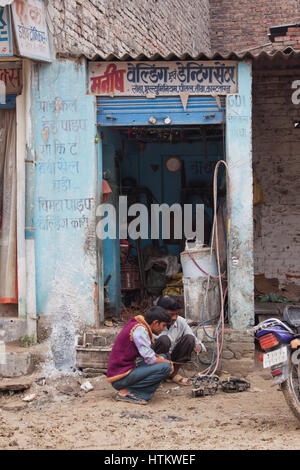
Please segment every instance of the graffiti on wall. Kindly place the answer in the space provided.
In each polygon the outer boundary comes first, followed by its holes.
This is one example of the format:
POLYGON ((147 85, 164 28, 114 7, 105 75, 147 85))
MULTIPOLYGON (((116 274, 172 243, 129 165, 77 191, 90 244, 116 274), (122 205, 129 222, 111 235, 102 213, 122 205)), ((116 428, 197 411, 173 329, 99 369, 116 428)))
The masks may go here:
POLYGON ((36 226, 39 230, 54 232, 78 229, 89 228, 89 222, 94 206, 94 197, 74 197, 80 185, 79 181, 82 162, 79 153, 79 140, 87 129, 87 119, 69 119, 71 114, 76 117, 74 113, 77 109, 77 100, 63 100, 57 97, 51 101, 44 100, 37 103, 40 112, 45 112, 40 123, 44 142, 39 144, 39 152, 40 158, 36 161, 37 176, 47 180, 47 194, 39 193, 37 202, 38 217, 36 221, 36 226))

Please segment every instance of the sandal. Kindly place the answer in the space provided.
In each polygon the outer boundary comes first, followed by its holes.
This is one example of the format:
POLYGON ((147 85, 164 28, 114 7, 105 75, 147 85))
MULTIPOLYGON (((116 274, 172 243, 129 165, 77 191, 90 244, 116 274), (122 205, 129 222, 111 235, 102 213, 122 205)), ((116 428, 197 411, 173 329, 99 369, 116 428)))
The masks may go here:
POLYGON ((116 395, 116 400, 121 401, 138 404, 141 405, 147 405, 148 403, 147 401, 131 393, 129 393, 125 396, 123 396, 119 394, 116 395))
POLYGON ((171 378, 172 382, 174 382, 179 385, 186 386, 188 386, 193 385, 193 381, 191 379, 180 376, 182 375, 176 374, 175 376, 171 378))

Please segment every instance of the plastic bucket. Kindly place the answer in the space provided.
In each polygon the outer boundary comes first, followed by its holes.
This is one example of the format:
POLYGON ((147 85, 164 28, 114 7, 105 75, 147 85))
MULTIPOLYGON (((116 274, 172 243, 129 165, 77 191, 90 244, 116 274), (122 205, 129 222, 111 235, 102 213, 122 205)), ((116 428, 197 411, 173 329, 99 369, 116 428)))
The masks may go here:
POLYGON ((189 241, 186 242, 185 250, 180 255, 182 267, 183 275, 184 278, 191 278, 193 279, 201 277, 207 277, 207 273, 213 276, 217 276, 218 274, 216 259, 214 249, 211 256, 211 247, 205 247, 196 242, 193 247, 189 247, 189 241), (194 261, 198 264, 203 271, 200 270, 194 262, 194 261))

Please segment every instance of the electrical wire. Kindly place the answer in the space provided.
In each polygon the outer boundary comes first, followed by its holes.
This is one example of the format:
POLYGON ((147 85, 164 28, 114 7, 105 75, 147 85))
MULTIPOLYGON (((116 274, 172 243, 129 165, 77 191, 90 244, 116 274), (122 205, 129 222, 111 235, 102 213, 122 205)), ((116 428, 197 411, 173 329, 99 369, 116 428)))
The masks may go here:
POLYGON ((53 37, 57 37, 58 36, 65 30, 66 22, 66 0, 62 0, 63 5, 62 10, 64 13, 64 17, 63 24, 59 31, 55 30, 57 29, 57 27, 54 23, 49 12, 49 3, 47 3, 45 4, 46 10, 46 22, 50 32, 53 37), (51 28, 50 27, 50 23, 52 27, 53 25, 53 29, 51 28))

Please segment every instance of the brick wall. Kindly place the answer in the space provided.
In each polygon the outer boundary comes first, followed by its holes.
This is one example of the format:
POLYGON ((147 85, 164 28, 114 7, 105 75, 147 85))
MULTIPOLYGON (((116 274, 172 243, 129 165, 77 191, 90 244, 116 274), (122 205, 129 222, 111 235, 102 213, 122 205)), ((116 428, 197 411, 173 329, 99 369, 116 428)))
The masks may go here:
POLYGON ((192 55, 200 51, 206 53, 210 53, 209 22, 209 0, 187 0, 183 3, 177 0, 56 0, 50 0, 47 5, 48 15, 52 23, 51 28, 54 32, 54 43, 57 53, 66 56, 70 55, 75 56, 85 55, 90 59, 96 54, 104 55, 113 54, 120 56, 127 53, 134 56, 142 53, 148 55, 157 53, 164 55, 174 52, 179 55, 188 52, 192 55))
POLYGON ((291 84, 296 79, 300 79, 300 74, 283 76, 281 71, 273 74, 254 74, 253 87, 253 163, 264 193, 265 203, 254 208, 254 212, 257 222, 255 234, 255 274, 265 273, 266 277, 277 277, 283 284, 287 281, 293 281, 300 285, 300 192, 299 188, 300 174, 300 129, 295 129, 294 120, 300 120, 300 105, 294 105, 291 100, 292 91, 291 84))
POLYGON ((238 52, 268 43, 269 39, 267 35, 271 26, 294 23, 300 20, 300 2, 295 0, 210 0, 211 10, 211 38, 212 50, 227 53, 233 50, 238 52))
POLYGON ((284 35, 280 36, 276 36, 274 39, 273 45, 274 49, 283 49, 289 46, 292 46, 294 50, 299 50, 300 48, 300 27, 289 27, 284 35))

